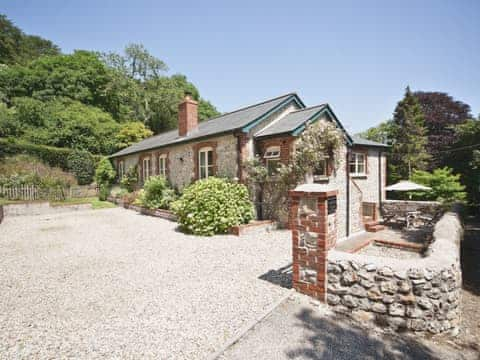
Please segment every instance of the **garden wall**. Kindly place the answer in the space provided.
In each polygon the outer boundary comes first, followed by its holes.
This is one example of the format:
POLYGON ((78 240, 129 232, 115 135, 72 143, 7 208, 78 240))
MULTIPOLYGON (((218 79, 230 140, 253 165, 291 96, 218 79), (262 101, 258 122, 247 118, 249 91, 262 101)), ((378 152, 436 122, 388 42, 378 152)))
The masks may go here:
POLYGON ((454 213, 446 213, 435 226, 434 241, 430 247, 429 256, 421 259, 412 259, 404 260, 347 253, 333 250, 329 251, 327 257, 327 303, 337 312, 348 315, 364 323, 369 323, 399 331, 426 332, 435 334, 457 328, 460 322, 460 308, 461 272, 459 256, 459 245, 463 233, 459 217, 454 213))
POLYGON ((441 203, 434 201, 423 201, 401 200, 384 200, 382 203, 382 211, 389 210, 389 211, 398 212, 398 215, 404 215, 406 212, 417 211, 422 208, 424 212, 432 214, 436 212, 440 207, 441 203))

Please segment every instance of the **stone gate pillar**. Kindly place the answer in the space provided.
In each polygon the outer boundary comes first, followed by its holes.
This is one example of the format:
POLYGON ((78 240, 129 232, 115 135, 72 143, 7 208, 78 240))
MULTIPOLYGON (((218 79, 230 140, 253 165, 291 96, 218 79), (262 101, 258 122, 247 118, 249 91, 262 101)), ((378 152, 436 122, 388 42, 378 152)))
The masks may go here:
POLYGON ((327 282, 326 275, 328 249, 335 246, 337 234, 337 190, 327 189, 325 185, 315 184, 304 184, 289 192, 289 226, 292 232, 293 274, 293 287, 300 292, 325 302, 327 282))

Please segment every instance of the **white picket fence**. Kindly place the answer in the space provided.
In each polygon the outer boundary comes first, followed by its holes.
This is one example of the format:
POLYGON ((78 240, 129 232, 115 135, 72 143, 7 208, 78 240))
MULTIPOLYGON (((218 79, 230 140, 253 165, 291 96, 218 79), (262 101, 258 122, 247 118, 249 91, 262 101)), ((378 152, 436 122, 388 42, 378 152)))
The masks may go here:
POLYGON ((91 186, 79 186, 67 188, 58 187, 56 188, 42 189, 34 185, 20 185, 18 186, 0 186, 0 197, 6 198, 8 200, 21 200, 25 201, 44 200, 49 200, 60 201, 66 198, 93 197, 98 194, 98 188, 91 186))

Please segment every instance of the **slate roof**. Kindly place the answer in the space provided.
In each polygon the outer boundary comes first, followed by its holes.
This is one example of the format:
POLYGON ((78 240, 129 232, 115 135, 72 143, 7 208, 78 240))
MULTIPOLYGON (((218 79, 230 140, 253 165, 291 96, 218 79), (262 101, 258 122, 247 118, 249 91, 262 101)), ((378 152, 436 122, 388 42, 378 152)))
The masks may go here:
POLYGON ((262 129, 254 135, 256 137, 262 137, 283 134, 292 132, 305 123, 316 114, 328 106, 325 104, 315 106, 311 107, 294 111, 290 113, 266 127, 262 129))
POLYGON ((227 113, 206 121, 200 122, 197 130, 189 135, 182 137, 178 135, 178 129, 176 129, 153 136, 130 146, 110 156, 116 157, 170 145, 184 142, 216 134, 225 133, 241 129, 268 113, 275 108, 295 98, 298 101, 302 102, 295 93, 290 93, 227 113))
POLYGON ((353 142, 354 145, 368 146, 379 147, 383 147, 387 148, 390 146, 389 145, 382 143, 369 140, 362 138, 356 135, 352 136, 351 135, 353 142))

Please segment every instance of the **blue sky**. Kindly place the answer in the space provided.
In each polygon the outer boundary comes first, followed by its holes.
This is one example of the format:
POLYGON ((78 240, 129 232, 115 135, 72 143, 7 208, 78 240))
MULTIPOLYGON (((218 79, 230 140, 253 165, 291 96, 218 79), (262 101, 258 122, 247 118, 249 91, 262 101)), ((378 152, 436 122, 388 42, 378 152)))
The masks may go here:
POLYGON ((297 92, 308 106, 328 102, 349 131, 358 132, 389 118, 408 84, 413 90, 442 91, 471 105, 474 116, 480 112, 480 1, 318 1, 155 1, 95 1, 3 0, 0 10, 27 33, 37 34, 53 41, 65 52, 80 49, 120 52, 128 42, 140 42, 170 66, 170 73, 183 73, 198 86, 203 97, 212 101, 220 111, 227 111, 292 91, 297 92))

